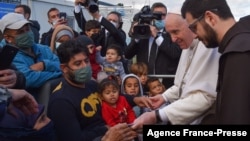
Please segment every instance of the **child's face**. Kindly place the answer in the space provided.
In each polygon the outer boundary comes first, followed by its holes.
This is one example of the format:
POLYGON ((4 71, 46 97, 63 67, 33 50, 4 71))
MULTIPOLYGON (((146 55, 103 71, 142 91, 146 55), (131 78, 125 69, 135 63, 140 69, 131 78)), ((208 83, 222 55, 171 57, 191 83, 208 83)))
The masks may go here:
POLYGON ((137 79, 135 78, 128 78, 125 80, 124 89, 127 94, 135 96, 139 94, 139 83, 137 79))
POLYGON ((138 76, 140 79, 142 85, 145 85, 148 78, 147 74, 141 74, 143 75, 138 75, 138 76))
POLYGON ((106 87, 102 93, 101 95, 102 99, 102 100, 106 102, 112 106, 116 106, 116 103, 118 99, 119 95, 119 88, 118 90, 115 86, 111 85, 108 85, 110 86, 106 86, 106 87))
POLYGON ((120 60, 121 57, 119 56, 116 50, 112 49, 108 49, 106 53, 106 58, 107 62, 112 63, 113 63, 120 60))
POLYGON ((160 94, 162 94, 164 90, 164 87, 160 81, 153 81, 155 82, 151 82, 149 85, 149 90, 150 96, 154 96, 160 94))
POLYGON ((95 28, 93 29, 88 30, 90 31, 85 31, 86 35, 91 38, 92 35, 97 34, 101 31, 100 30, 99 28, 95 28))
POLYGON ((89 51, 90 54, 93 54, 95 47, 93 44, 89 44, 88 46, 87 44, 87 47, 89 51))

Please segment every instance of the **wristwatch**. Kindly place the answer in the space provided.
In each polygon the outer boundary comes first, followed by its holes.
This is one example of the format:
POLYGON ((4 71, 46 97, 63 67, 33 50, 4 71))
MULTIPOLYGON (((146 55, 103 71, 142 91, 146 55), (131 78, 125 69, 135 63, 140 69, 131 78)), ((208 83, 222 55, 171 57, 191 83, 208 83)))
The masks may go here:
POLYGON ((7 90, 9 89, 0 86, 0 103, 6 103, 7 105, 8 106, 10 102, 11 98, 11 93, 7 90))
POLYGON ((156 119, 157 123, 163 122, 162 121, 162 120, 159 113, 159 110, 155 110, 156 119))

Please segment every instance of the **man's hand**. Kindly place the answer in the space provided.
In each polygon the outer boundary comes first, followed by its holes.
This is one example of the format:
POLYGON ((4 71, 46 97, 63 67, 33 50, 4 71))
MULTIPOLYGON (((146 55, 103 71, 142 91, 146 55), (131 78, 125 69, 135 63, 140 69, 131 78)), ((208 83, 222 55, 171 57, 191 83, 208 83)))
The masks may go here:
POLYGON ((75 2, 74 2, 76 6, 82 3, 86 3, 86 0, 75 0, 75 2))
POLYGON ((96 49, 96 51, 101 51, 102 47, 103 46, 97 46, 96 49))
POLYGON ((142 96, 140 97, 134 97, 134 101, 136 104, 137 105, 140 107, 146 107, 152 109, 153 108, 152 103, 152 101, 147 97, 142 96))
POLYGON ((136 119, 134 121, 132 126, 130 127, 135 130, 139 130, 143 128, 143 125, 150 124, 155 124, 157 122, 156 119, 155 111, 150 111, 152 112, 146 112, 144 113, 136 119))
POLYGON ((123 124, 118 124, 114 126, 109 128, 109 129, 106 133, 101 140, 102 141, 132 141, 136 136, 137 138, 137 133, 125 123, 121 123, 123 124))
POLYGON ((30 66, 30 69, 34 71, 43 71, 45 67, 43 62, 39 62, 30 66))
POLYGON ((39 109, 38 108, 38 104, 32 95, 27 92, 28 91, 22 90, 12 89, 8 89, 11 94, 12 94, 12 98, 8 107, 8 112, 13 115, 17 117, 17 113, 16 115, 14 108, 15 107, 21 110, 24 114, 29 115, 37 113, 39 109))
POLYGON ((153 109, 157 109, 158 108, 163 104, 165 103, 165 101, 162 95, 160 94, 153 97, 148 98, 152 101, 152 105, 153 109))
POLYGON ((17 80, 17 76, 14 70, 10 69, 6 69, 4 70, 0 70, 0 84, 5 87, 9 88, 13 88, 15 85, 17 80))
POLYGON ((100 15, 99 11, 97 11, 93 13, 92 14, 89 10, 89 12, 93 18, 99 20, 99 18, 101 17, 101 13, 100 15))
POLYGON ((159 31, 155 26, 151 25, 148 25, 150 26, 151 34, 154 38, 156 37, 159 31))

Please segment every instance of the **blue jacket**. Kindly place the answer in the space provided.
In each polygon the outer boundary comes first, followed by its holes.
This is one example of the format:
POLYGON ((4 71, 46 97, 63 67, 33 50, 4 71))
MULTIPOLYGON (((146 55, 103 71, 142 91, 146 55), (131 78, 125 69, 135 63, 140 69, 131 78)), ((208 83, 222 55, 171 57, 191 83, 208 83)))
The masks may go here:
POLYGON ((36 57, 31 56, 28 54, 22 51, 19 51, 16 55, 13 61, 13 63, 16 67, 17 69, 23 73, 26 78, 26 87, 29 88, 37 88, 41 86, 48 80, 56 78, 60 76, 61 76, 60 63, 59 58, 54 54, 52 52, 49 47, 44 45, 38 44, 34 44, 33 46, 33 50, 36 55, 36 57), (38 62, 40 62, 43 61, 45 66, 44 70, 42 71, 34 71, 30 69, 30 66, 38 62))

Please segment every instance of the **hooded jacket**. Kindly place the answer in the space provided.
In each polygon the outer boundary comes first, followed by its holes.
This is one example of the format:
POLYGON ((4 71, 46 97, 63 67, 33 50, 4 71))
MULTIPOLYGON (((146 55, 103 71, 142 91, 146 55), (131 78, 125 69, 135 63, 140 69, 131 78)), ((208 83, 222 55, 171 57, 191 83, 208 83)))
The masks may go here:
POLYGON ((249 27, 250 20, 250 16, 247 16, 240 19, 234 26, 229 29, 223 38, 219 46, 219 52, 222 54, 219 61, 219 74, 217 90, 218 94, 217 96, 216 115, 218 124, 250 124, 250 98, 249 100, 250 92, 250 86, 249 88, 250 80, 250 74, 249 76, 250 68, 250 25, 249 27))
MULTIPOLYGON (((124 84, 126 79, 132 77, 136 78, 138 80, 139 84, 139 94, 138 92, 137 96, 143 96, 143 88, 141 83, 139 77, 134 74, 127 74, 127 76, 126 74, 122 80, 121 89, 121 93, 126 95, 127 93, 125 91, 125 84, 124 84)), ((136 116, 137 117, 142 114, 143 110, 143 109, 137 106, 134 106, 133 108, 134 112, 135 110, 136 116)))

